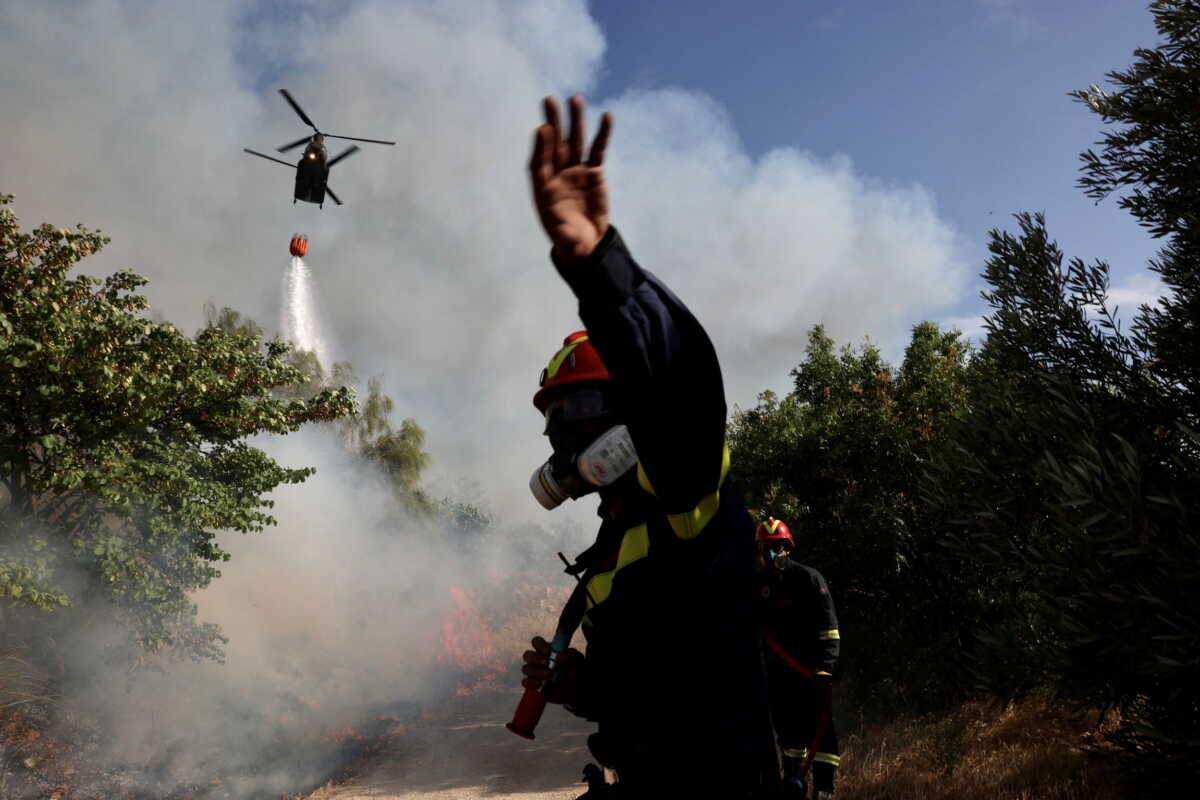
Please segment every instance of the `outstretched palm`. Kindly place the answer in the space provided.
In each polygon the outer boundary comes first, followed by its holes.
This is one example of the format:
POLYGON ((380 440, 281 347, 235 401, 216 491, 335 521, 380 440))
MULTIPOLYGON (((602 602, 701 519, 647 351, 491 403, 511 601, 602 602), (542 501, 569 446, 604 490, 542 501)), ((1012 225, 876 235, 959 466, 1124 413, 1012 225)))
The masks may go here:
POLYGON ((571 127, 569 137, 563 139, 557 103, 551 96, 543 100, 546 122, 537 128, 530 166, 534 201, 543 226, 552 241, 556 255, 563 261, 586 257, 592 253, 608 229, 608 200, 603 171, 603 160, 612 126, 611 114, 605 113, 586 162, 583 161, 584 128, 582 99, 576 95, 570 99, 571 127))

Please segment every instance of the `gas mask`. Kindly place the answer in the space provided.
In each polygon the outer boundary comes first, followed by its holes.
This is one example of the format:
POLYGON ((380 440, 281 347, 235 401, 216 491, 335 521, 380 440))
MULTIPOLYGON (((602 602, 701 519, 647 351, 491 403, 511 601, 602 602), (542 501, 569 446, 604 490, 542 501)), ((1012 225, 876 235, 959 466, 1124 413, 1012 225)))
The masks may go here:
POLYGON ((764 568, 772 568, 776 570, 782 570, 789 552, 787 548, 783 547, 766 546, 760 547, 759 554, 760 565, 764 568))
POLYGON ((626 425, 614 425, 593 439, 593 434, 581 434, 570 431, 555 431, 550 434, 555 453, 532 473, 529 489, 542 506, 549 510, 555 508, 567 499, 577 499, 614 482, 637 463, 637 455, 626 425))
POLYGON ((638 460, 632 439, 625 425, 616 423, 619 417, 607 392, 594 387, 586 387, 563 393, 548 404, 545 411, 546 425, 544 433, 549 439, 554 451, 552 456, 535 470, 530 480, 530 490, 541 505, 547 509, 553 509, 569 498, 576 499, 611 484, 635 466, 638 460))

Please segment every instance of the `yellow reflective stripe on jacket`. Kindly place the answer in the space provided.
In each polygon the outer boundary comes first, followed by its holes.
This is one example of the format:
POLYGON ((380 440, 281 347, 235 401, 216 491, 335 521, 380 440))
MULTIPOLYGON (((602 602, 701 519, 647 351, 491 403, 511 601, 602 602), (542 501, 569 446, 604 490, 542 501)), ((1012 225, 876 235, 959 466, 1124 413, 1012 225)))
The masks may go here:
MULTIPOLYGON (((840 756, 835 754, 817 751, 814 756, 813 761, 830 765, 836 767, 840 765, 840 756)), ((803 759, 807 758, 808 752, 807 748, 784 748, 781 753, 786 757, 798 759, 803 759)))
POLYGON ((818 635, 818 640, 840 640, 840 634, 838 629, 830 629, 832 630, 821 631, 818 635))
POLYGON ((637 464, 637 477, 640 487, 650 495, 655 496, 656 494, 648 477, 644 470, 642 463, 639 461, 637 464))
POLYGON ((676 536, 683 539, 691 539, 699 535, 718 510, 720 503, 720 492, 730 467, 730 452, 727 445, 723 447, 722 464, 717 489, 702 499, 693 510, 685 512, 668 515, 668 520, 676 536))
MULTIPOLYGON (((604 602, 611 593, 615 574, 625 567, 647 556, 649 549, 649 537, 647 524, 643 524, 628 530, 623 536, 616 565, 613 570, 595 575, 588 580, 588 609, 604 602)), ((666 516, 677 538, 692 539, 700 533, 719 509, 721 489, 730 469, 730 452, 728 446, 724 444, 717 490, 704 497, 691 511, 666 516)), ((638 480, 643 489, 653 496, 654 490, 640 462, 637 466, 638 480)), ((592 624, 590 617, 585 613, 584 624, 592 624)))
POLYGON ((645 523, 627 531, 623 537, 614 573, 628 565, 647 556, 649 548, 649 541, 648 528, 645 523))
MULTIPOLYGON (((613 581, 617 572, 629 565, 647 556, 649 548, 649 538, 647 525, 643 524, 628 530, 623 536, 616 565, 613 570, 598 574, 589 579, 587 588, 588 594, 587 601, 589 609, 603 602, 611 594, 613 581)), ((585 616, 585 622, 592 622, 585 616)))
MULTIPOLYGON (((611 592, 613 578, 615 570, 597 574, 588 580, 587 589, 587 604, 588 610, 606 599, 611 592)), ((583 619, 584 624, 593 624, 586 612, 583 619)))
POLYGON ((583 342, 588 341, 589 336, 585 335, 573 341, 564 347, 552 358, 547 367, 547 380, 554 378, 562 365, 573 350, 583 342))

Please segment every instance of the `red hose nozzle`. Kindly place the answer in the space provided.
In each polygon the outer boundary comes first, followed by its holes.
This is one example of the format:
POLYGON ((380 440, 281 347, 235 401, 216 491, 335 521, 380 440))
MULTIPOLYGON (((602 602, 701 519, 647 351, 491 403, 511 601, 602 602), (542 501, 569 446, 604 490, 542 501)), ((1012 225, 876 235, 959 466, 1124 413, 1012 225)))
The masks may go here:
POLYGON ((507 729, 519 736, 531 740, 535 738, 534 731, 541 717, 546 705, 546 698, 542 691, 534 689, 526 689, 517 707, 512 720, 506 725, 507 729))

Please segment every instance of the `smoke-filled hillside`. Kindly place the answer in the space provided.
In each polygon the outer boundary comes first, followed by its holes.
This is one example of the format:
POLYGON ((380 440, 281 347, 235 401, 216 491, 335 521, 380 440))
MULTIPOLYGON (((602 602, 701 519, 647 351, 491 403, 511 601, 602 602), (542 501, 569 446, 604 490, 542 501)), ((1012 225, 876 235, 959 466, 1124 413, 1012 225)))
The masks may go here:
MULTIPOLYGON (((132 330, 115 351, 101 338, 89 358, 62 357, 39 347, 27 361, 10 354, 7 366, 28 375, 112 375, 118 387, 137 393, 157 432, 128 439, 124 397, 86 409, 90 425, 119 425, 97 443, 78 436, 78 423, 56 422, 39 469, 6 481, 4 575, 10 606, 5 611, 3 712, 31 702, 38 714, 9 716, 4 768, 21 764, 19 785, 39 791, 60 782, 71 797, 268 797, 312 787, 333 776, 390 725, 414 718, 444 699, 499 684, 532 629, 508 630, 514 621, 544 625, 557 600, 554 551, 581 546, 558 534, 503 523, 460 498, 430 495, 420 489, 422 431, 411 419, 392 425, 392 401, 372 382, 355 408, 337 381, 353 371, 346 363, 333 370, 312 352, 325 347, 316 293, 303 261, 295 257, 283 279, 284 332, 309 349, 289 350, 232 309, 210 310, 208 326, 189 339, 168 324, 141 322, 131 279, 112 284, 102 325, 132 330), (206 428, 211 450, 181 450, 168 443, 228 408, 227 392, 259 415, 259 431, 229 451, 221 427, 206 428), (89 506, 53 486, 73 458, 104 461, 85 481, 110 487, 89 506), (237 504, 216 533, 187 528, 212 517, 201 507, 232 487, 237 504), (161 497, 159 478, 186 462, 193 476, 178 498, 161 497), (152 349, 163 356, 126 383, 122 365, 152 349), (167 524, 193 552, 190 563, 153 533, 167 524), (40 555, 17 534, 40 530, 54 544, 40 555), (63 534, 90 538, 86 552, 57 543, 63 534), (271 476, 273 491, 254 500, 255 475, 271 476), (234 378, 245 371, 262 381, 256 394, 234 378), (176 430, 173 416, 192 421, 176 430), (240 473, 247 454, 254 470, 240 473), (127 446, 139 461, 124 460, 127 446)), ((84 298, 86 282, 70 284, 65 271, 80 253, 103 245, 101 238, 82 232, 59 257, 46 257, 36 292, 57 292, 58 313, 45 318, 36 294, 15 296, 7 320, 44 341, 60 335, 65 348, 82 351, 94 345, 79 331, 98 324, 84 298)), ((63 234, 53 229, 22 239, 7 208, 5 239, 41 252, 63 234)))

